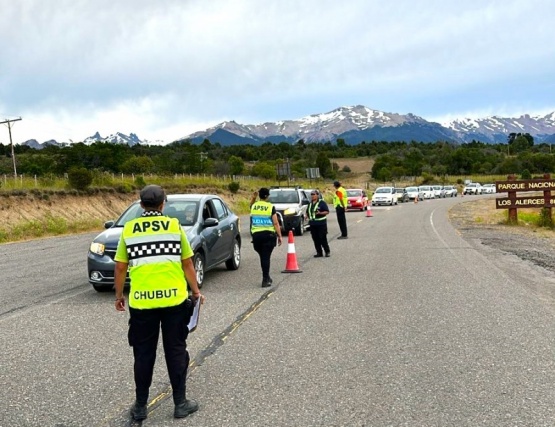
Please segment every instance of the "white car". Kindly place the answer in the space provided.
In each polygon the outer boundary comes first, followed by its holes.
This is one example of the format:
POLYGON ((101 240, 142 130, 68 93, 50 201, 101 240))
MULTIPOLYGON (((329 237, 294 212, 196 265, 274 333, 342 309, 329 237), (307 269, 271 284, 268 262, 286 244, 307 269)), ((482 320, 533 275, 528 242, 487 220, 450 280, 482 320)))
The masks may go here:
POLYGON ((433 185, 432 187, 436 198, 444 198, 445 196, 445 192, 443 186, 439 185, 433 185))
POLYGON ((423 200, 424 198, 424 194, 419 188, 419 187, 414 186, 412 187, 406 187, 406 190, 410 200, 414 200, 414 199, 418 198, 418 200, 423 200))
POLYGON ((496 193, 496 189, 495 184, 486 184, 482 185, 482 193, 485 194, 494 194, 496 193))
POLYGON ((390 205, 390 206, 398 204, 398 195, 394 187, 378 187, 372 196, 371 203, 372 206, 379 205, 390 205))
POLYGON ((435 198, 435 194, 434 190, 432 186, 419 186, 419 190, 424 194, 424 199, 433 199, 435 198))
POLYGON ((479 183, 469 183, 464 187, 463 191, 463 195, 470 195, 470 194, 474 195, 478 195, 483 193, 481 184, 479 183))
POLYGON ((444 186, 445 193, 445 197, 457 197, 458 195, 458 191, 456 187, 451 185, 447 185, 449 186, 444 186))

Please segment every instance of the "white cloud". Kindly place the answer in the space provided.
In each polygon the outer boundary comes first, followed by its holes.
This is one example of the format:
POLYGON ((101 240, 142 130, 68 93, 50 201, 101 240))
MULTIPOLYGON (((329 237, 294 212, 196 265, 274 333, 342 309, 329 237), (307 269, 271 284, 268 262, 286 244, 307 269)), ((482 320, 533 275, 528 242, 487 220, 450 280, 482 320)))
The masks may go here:
POLYGON ((0 115, 24 117, 17 127, 21 134, 41 140, 63 135, 76 141, 93 133, 134 132, 141 138, 172 140, 213 125, 226 118, 248 123, 301 117, 330 110, 343 105, 362 104, 384 111, 418 114, 426 119, 482 111, 501 116, 504 111, 541 111, 553 105, 545 86, 555 71, 554 28, 546 17, 555 14, 555 4, 549 0, 468 0, 464 2, 435 1, 317 0, 238 0, 230 1, 132 0, 59 0, 55 2, 25 0, 3 4, 0 19, 0 38, 9 41, 0 60, 0 115))

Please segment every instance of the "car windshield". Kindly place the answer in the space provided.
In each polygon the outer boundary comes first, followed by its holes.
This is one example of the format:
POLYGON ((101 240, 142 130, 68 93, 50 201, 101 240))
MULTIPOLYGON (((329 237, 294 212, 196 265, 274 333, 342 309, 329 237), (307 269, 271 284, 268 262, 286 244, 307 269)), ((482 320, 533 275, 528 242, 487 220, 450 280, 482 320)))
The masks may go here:
MULTIPOLYGON (((168 200, 164 207, 163 214, 173 218, 177 218, 182 226, 192 226, 196 221, 199 203, 198 201, 190 200, 168 200)), ((123 213, 114 226, 123 227, 125 223, 142 215, 144 211, 139 202, 136 202, 127 210, 123 213)))
POLYGON ((418 188, 416 187, 410 187, 406 188, 406 191, 409 192, 414 192, 418 191, 418 188))
POLYGON ((453 189, 453 186, 445 186, 444 188, 445 190, 449 190, 453 189))
POLYGON ((347 197, 360 197, 362 192, 360 191, 362 190, 347 190, 347 197))
POLYGON ((424 191, 430 191, 430 187, 426 186, 423 186, 419 188, 421 189, 419 190, 424 191))
POLYGON ((402 193, 406 190, 403 188, 396 188, 396 192, 398 193, 402 193))
POLYGON ((387 187, 384 187, 376 189, 375 193, 392 193, 391 188, 387 187))
POLYGON ((297 191, 293 190, 270 190, 270 194, 268 200, 269 202, 274 203, 299 203, 299 196, 297 191))

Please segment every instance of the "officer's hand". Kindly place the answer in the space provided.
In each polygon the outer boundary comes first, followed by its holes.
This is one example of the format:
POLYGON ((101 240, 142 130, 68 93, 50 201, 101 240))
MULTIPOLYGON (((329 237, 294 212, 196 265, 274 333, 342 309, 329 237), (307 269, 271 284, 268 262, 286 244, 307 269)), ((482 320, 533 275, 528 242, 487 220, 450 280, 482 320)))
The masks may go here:
POLYGON ((123 297, 119 298, 116 298, 115 305, 115 309, 118 311, 125 311, 125 298, 123 297))
POLYGON ((204 295, 203 295, 199 292, 197 293, 193 293, 192 295, 192 299, 195 304, 196 304, 199 299, 200 301, 201 302, 199 303, 204 304, 205 300, 206 299, 204 295))
POLYGON ((278 236, 278 246, 281 246, 282 242, 282 237, 280 236, 278 236))

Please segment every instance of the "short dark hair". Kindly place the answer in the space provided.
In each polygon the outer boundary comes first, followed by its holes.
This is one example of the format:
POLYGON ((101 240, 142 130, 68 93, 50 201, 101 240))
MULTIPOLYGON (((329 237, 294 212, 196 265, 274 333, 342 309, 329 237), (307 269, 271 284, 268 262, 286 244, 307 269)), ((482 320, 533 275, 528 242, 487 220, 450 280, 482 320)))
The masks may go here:
POLYGON ((270 193, 270 192, 268 188, 262 187, 259 191, 259 197, 262 199, 264 199, 268 197, 270 193))

